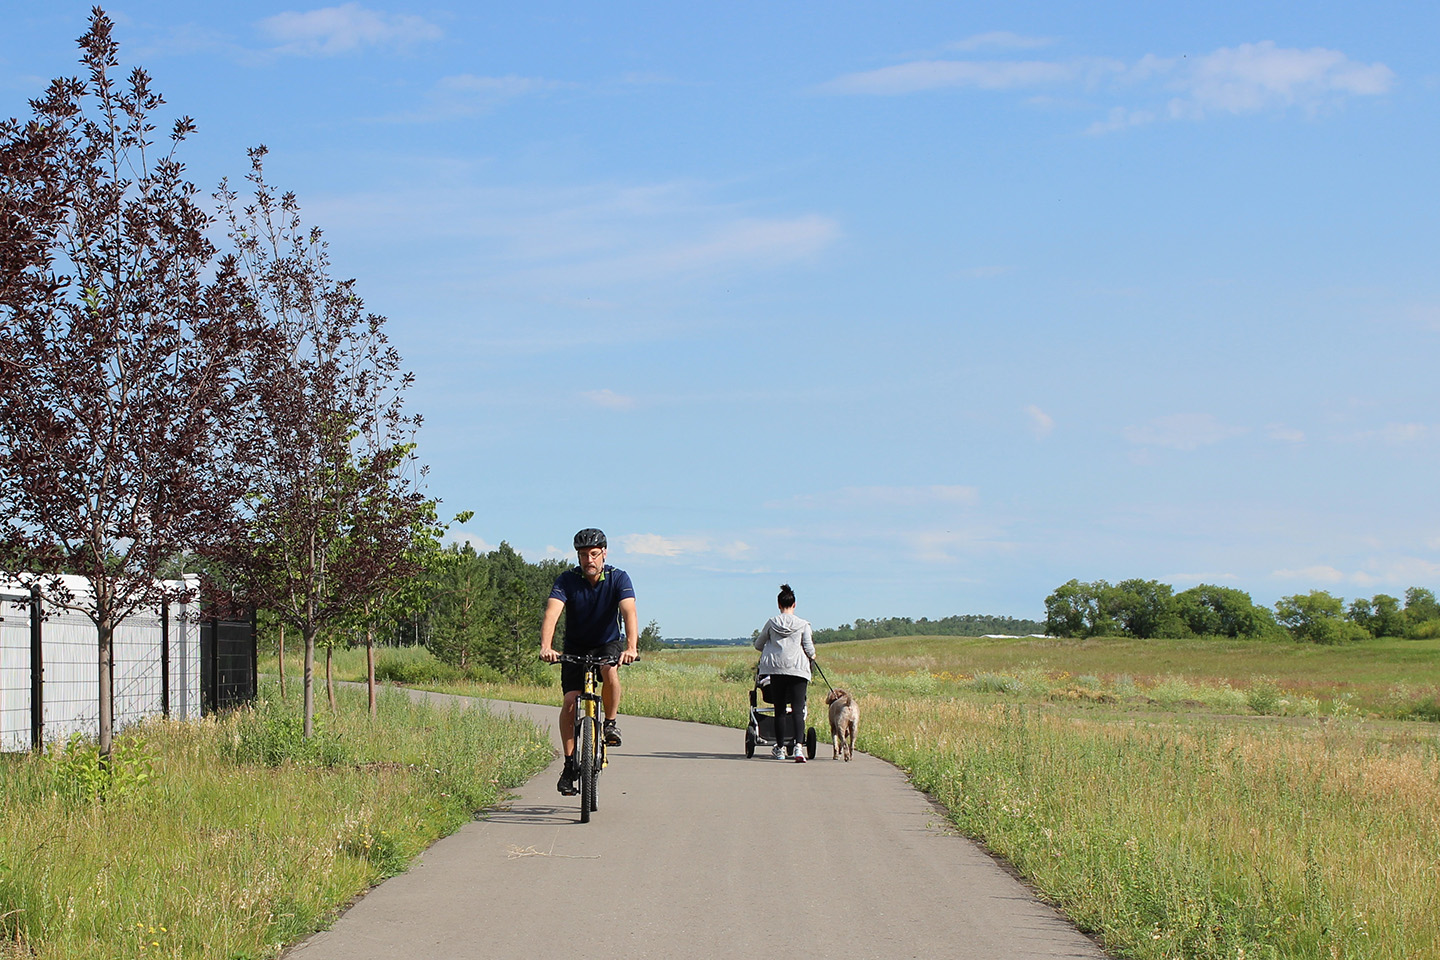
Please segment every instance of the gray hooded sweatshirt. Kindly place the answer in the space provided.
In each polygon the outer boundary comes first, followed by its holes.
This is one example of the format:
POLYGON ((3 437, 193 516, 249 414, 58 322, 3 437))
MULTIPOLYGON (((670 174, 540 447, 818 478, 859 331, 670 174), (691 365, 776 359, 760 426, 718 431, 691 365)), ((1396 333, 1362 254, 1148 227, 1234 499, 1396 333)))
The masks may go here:
POLYGON ((810 663, 815 655, 811 623, 791 613, 780 613, 768 621, 761 629, 753 645, 761 654, 757 671, 761 676, 776 674, 803 677, 808 681, 812 677, 810 663))

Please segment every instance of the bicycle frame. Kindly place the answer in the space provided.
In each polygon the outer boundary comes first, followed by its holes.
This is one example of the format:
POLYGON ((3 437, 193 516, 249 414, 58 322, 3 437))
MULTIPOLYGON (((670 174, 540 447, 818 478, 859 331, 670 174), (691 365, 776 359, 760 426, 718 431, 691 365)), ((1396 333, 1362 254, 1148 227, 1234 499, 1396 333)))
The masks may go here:
POLYGON ((600 668, 607 665, 618 665, 618 658, 568 654, 560 654, 559 662, 578 663, 584 667, 583 684, 576 704, 575 723, 576 762, 580 769, 581 823, 589 822, 591 812, 598 809, 597 798, 598 774, 608 763, 602 725, 603 703, 600 691, 602 684, 600 668))

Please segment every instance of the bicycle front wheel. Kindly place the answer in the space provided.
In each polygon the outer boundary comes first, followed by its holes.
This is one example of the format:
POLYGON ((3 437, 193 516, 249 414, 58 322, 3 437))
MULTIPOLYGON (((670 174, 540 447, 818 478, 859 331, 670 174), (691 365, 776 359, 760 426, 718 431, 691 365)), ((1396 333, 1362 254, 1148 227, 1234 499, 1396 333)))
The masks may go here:
POLYGON ((596 720, 592 717, 587 716, 579 718, 580 733, 577 752, 580 769, 580 822, 584 823, 588 822, 595 803, 595 792, 597 781, 595 740, 596 736, 596 720))

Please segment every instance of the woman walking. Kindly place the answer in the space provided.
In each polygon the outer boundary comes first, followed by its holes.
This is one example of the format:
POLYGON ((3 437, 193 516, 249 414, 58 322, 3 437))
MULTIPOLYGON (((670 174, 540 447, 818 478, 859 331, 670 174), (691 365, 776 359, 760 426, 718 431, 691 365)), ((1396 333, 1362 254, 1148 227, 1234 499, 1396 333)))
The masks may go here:
POLYGON ((768 688, 774 708, 775 746, 771 754, 774 759, 791 759, 802 764, 806 759, 803 729, 807 689, 815 653, 811 624, 795 615, 796 597, 789 584, 782 584, 777 599, 779 613, 766 622, 755 639, 754 646, 761 654, 757 670, 760 676, 768 678, 768 688), (786 706, 792 707, 787 717, 786 706))

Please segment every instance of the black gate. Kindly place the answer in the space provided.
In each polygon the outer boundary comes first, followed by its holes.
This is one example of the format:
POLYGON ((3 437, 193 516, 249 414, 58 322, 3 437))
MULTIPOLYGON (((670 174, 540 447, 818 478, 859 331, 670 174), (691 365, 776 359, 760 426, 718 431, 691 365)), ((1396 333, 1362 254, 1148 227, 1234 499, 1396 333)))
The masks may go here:
POLYGON ((252 702, 257 697, 257 682, 258 652, 254 616, 246 620, 209 618, 201 620, 200 639, 200 661, 202 714, 208 715, 252 702))

